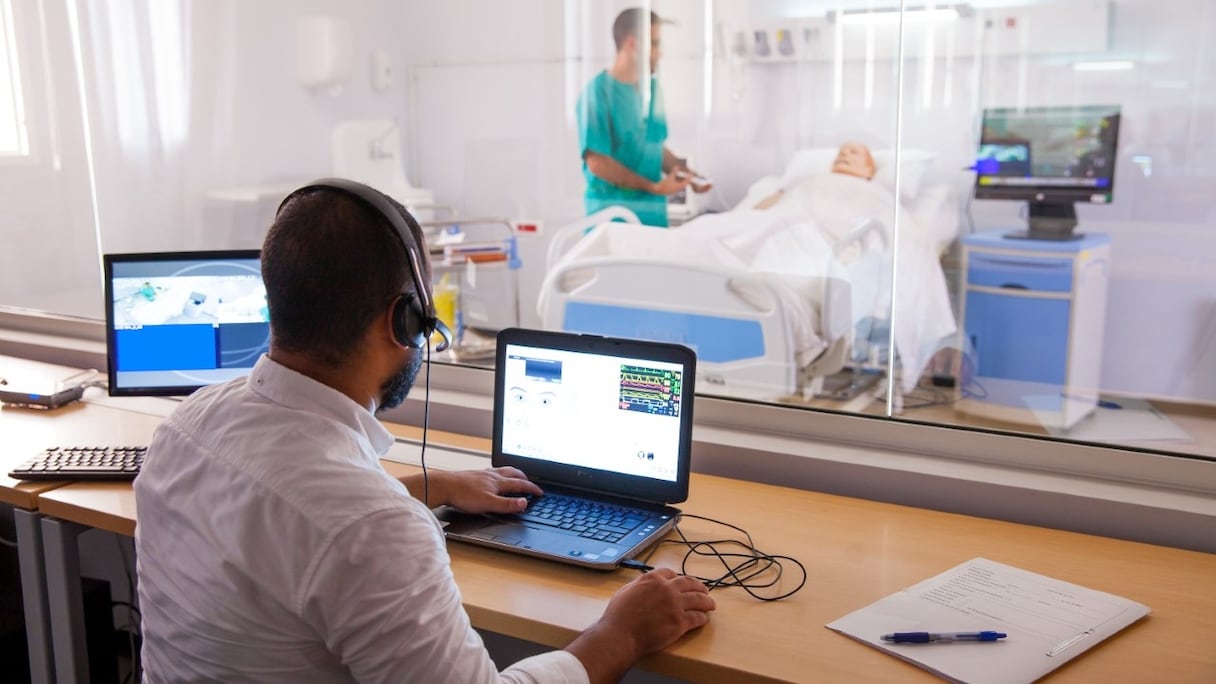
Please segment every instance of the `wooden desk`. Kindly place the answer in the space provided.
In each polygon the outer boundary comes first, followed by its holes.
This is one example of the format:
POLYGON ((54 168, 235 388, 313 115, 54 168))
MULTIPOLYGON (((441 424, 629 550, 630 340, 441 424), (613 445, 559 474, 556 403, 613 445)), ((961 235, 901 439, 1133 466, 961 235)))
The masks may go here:
MULTIPOLYGON (((24 612, 32 681, 39 683, 55 681, 53 603, 64 601, 64 597, 48 585, 47 552, 51 551, 44 536, 46 521, 40 508, 42 496, 69 483, 60 481, 30 482, 16 480, 6 475, 11 469, 50 446, 146 444, 160 417, 100 405, 78 402, 52 410, 0 406, 0 435, 3 439, 0 455, 0 500, 14 507, 24 612)), ((13 378, 15 373, 41 377, 63 378, 74 373, 72 369, 2 357, 5 376, 13 378)), ((128 482, 117 486, 133 502, 128 482)), ((124 534, 133 534, 133 521, 124 534)), ((78 579, 74 585, 77 596, 80 590, 78 579)), ((133 504, 129 515, 134 516, 133 504)))
MULTIPOLYGON (((1216 679, 1216 651, 1209 642, 1216 631, 1216 555, 1188 551, 694 474, 686 512, 719 518, 749 530, 760 549, 796 556, 809 570, 807 586, 793 598, 777 603, 762 603, 733 588, 714 592, 719 607, 708 626, 641 664, 643 668, 699 682, 841 682, 940 681, 929 673, 824 628, 825 623, 978 555, 1142 602, 1152 607, 1152 615, 1097 646, 1049 676, 1059 682, 1130 681, 1210 682, 1216 679)), ((454 572, 474 626, 558 648, 597 618, 611 594, 635 575, 632 571, 601 573, 454 543, 449 546, 454 572)), ((136 514, 130 489, 120 485, 74 484, 45 493, 39 502, 45 514, 126 534, 132 533, 136 514)), ((432 443, 485 449, 486 440, 432 433, 432 443)), ((717 537, 722 531, 700 521, 688 520, 681 525, 692 538, 717 537)), ((680 553, 672 547, 655 554, 652 564, 676 567, 680 553)), ((385 468, 396 477, 418 471, 414 466, 385 460, 385 468)), ((390 426, 399 437, 417 436, 416 428, 390 426)), ((433 464, 443 464, 442 451, 435 450, 433 464)))
POLYGON ((8 477, 7 473, 48 446, 59 443, 53 438, 62 423, 56 422, 59 412, 71 412, 77 407, 69 406, 52 411, 0 406, 0 434, 3 438, 3 448, 0 452, 0 502, 14 506, 14 521, 31 678, 38 683, 53 681, 54 670, 51 655, 51 636, 40 517, 38 510, 38 496, 67 483, 61 482, 27 482, 8 477))

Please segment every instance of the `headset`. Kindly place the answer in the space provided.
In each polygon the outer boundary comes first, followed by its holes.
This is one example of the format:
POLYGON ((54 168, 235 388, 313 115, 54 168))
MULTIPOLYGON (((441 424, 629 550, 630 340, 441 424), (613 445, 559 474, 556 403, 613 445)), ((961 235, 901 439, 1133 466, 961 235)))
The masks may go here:
POLYGON ((451 345, 453 338, 451 330, 436 314, 430 288, 423 278, 421 263, 412 230, 422 232, 413 216, 407 211, 399 211, 379 192, 364 184, 342 178, 323 178, 314 181, 290 193, 281 203, 275 215, 296 195, 315 189, 328 189, 340 191, 359 200, 382 216, 389 224, 401 243, 415 288, 415 293, 404 292, 395 302, 392 314, 392 329, 395 340, 404 347, 422 349, 436 332, 443 338, 434 351, 442 352, 451 345))

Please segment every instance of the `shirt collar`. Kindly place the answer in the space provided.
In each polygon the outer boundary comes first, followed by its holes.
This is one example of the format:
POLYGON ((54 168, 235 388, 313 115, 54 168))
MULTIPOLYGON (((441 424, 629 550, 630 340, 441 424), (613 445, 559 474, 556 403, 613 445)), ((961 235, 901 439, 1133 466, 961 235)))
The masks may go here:
POLYGON ((246 381, 252 391, 288 408, 310 412, 329 417, 365 436, 377 455, 382 457, 394 443, 394 437, 373 414, 344 394, 320 382, 280 364, 263 354, 256 363, 246 381))

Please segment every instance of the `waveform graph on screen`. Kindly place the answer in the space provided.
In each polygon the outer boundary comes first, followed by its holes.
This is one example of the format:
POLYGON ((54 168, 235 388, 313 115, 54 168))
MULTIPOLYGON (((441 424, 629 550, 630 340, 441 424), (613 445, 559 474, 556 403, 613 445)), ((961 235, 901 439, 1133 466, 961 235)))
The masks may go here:
POLYGON ((634 411, 648 414, 678 417, 680 413, 682 392, 682 371, 661 369, 630 365, 621 365, 620 370, 620 395, 619 406, 621 410, 634 411))

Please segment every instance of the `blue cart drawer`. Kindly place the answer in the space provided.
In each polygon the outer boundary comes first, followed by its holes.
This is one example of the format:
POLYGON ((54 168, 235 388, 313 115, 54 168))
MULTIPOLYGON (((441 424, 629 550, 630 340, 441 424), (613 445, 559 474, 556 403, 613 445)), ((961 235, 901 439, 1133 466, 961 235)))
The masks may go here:
POLYGON ((995 254, 972 251, 968 257, 968 272, 967 281, 969 285, 1051 292, 1068 292, 1072 291, 1073 263, 1072 259, 1043 258, 995 254))

